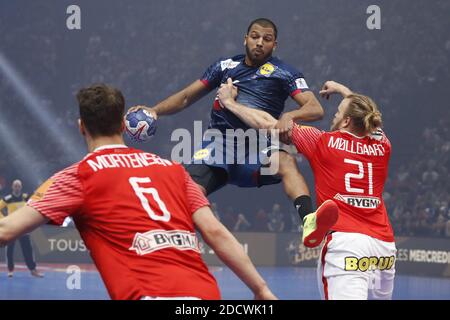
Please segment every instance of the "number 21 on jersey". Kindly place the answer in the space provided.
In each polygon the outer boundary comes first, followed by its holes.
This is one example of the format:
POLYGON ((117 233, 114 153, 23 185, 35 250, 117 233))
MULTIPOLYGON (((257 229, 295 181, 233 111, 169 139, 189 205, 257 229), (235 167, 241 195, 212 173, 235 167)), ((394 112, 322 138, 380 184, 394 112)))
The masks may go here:
MULTIPOLYGON (((364 179, 365 175, 365 167, 363 162, 355 160, 348 159, 344 159, 345 163, 358 166, 359 174, 353 173, 345 173, 345 187, 347 192, 358 193, 363 193, 366 191, 361 188, 351 187, 351 179, 359 180, 364 179)), ((373 196, 373 171, 372 162, 367 163, 368 185, 368 194, 373 196)))

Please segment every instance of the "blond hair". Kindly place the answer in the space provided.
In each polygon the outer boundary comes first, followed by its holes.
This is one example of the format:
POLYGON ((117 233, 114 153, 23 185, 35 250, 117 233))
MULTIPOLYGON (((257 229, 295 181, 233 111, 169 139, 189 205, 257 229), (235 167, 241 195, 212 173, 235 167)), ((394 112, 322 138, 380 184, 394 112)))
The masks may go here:
POLYGON ((370 97, 355 93, 346 97, 351 100, 346 111, 344 117, 349 117, 352 119, 354 127, 362 132, 368 134, 374 132, 378 128, 382 127, 382 115, 378 108, 376 104, 370 97))

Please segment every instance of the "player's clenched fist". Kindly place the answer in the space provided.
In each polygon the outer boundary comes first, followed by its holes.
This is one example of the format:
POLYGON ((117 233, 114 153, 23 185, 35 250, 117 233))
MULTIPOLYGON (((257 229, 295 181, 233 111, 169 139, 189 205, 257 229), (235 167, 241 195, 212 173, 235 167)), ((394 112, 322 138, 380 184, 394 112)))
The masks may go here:
POLYGON ((284 142, 285 141, 289 141, 291 136, 291 132, 293 125, 293 119, 291 115, 287 113, 284 113, 279 119, 274 128, 279 130, 280 140, 284 142))
POLYGON ((334 81, 326 81, 322 87, 321 91, 319 93, 322 98, 324 98, 329 99, 330 95, 336 93, 342 94, 345 97, 351 94, 352 94, 351 90, 339 83, 334 81))
POLYGON ((224 108, 226 108, 226 106, 227 102, 234 101, 238 94, 238 87, 234 86, 231 78, 228 78, 226 84, 222 84, 217 92, 217 96, 219 100, 220 105, 224 108))

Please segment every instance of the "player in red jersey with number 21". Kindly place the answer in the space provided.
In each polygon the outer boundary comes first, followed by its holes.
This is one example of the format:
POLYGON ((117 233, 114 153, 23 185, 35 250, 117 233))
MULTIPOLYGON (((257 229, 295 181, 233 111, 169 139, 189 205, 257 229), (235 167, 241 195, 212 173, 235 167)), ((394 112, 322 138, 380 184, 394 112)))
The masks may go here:
MULTIPOLYGON (((339 93, 344 97, 333 120, 331 131, 327 132, 311 127, 293 124, 291 140, 299 152, 307 158, 312 168, 315 178, 318 205, 333 201, 339 206, 339 217, 327 235, 322 251, 318 269, 321 291, 325 299, 391 299, 393 291, 396 249, 393 232, 382 197, 382 194, 388 171, 388 163, 391 152, 391 144, 381 128, 382 118, 377 106, 369 97, 353 93, 346 87, 334 81, 326 81, 320 94, 327 97, 332 94, 339 93)), ((249 125, 255 128, 274 128, 276 120, 267 113, 246 107, 236 102, 237 91, 230 81, 217 92, 221 105, 234 113, 249 125)), ((317 233, 318 225, 313 217, 306 216, 304 224, 304 238, 313 233, 317 233)))

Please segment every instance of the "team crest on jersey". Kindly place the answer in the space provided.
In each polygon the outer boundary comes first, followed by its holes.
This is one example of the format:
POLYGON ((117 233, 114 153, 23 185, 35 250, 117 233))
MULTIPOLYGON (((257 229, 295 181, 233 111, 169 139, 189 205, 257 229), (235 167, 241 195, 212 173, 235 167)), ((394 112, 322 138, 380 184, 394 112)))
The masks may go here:
POLYGON ((201 149, 196 152, 193 157, 195 161, 196 160, 201 160, 207 158, 210 154, 210 150, 208 149, 201 149))
POLYGON ((374 209, 378 207, 380 205, 381 201, 379 198, 375 197, 365 196, 343 195, 339 194, 334 195, 334 199, 341 201, 355 207, 365 209, 374 209))
POLYGON ((167 248, 174 248, 182 251, 187 250, 191 250, 200 253, 199 242, 196 234, 188 231, 180 230, 173 230, 169 231, 165 230, 154 230, 144 233, 136 233, 132 245, 128 250, 136 251, 138 255, 144 255, 159 250, 167 248))
POLYGON ((259 73, 261 75, 268 77, 274 72, 276 68, 273 64, 269 63, 266 63, 260 67, 257 73, 259 73))

